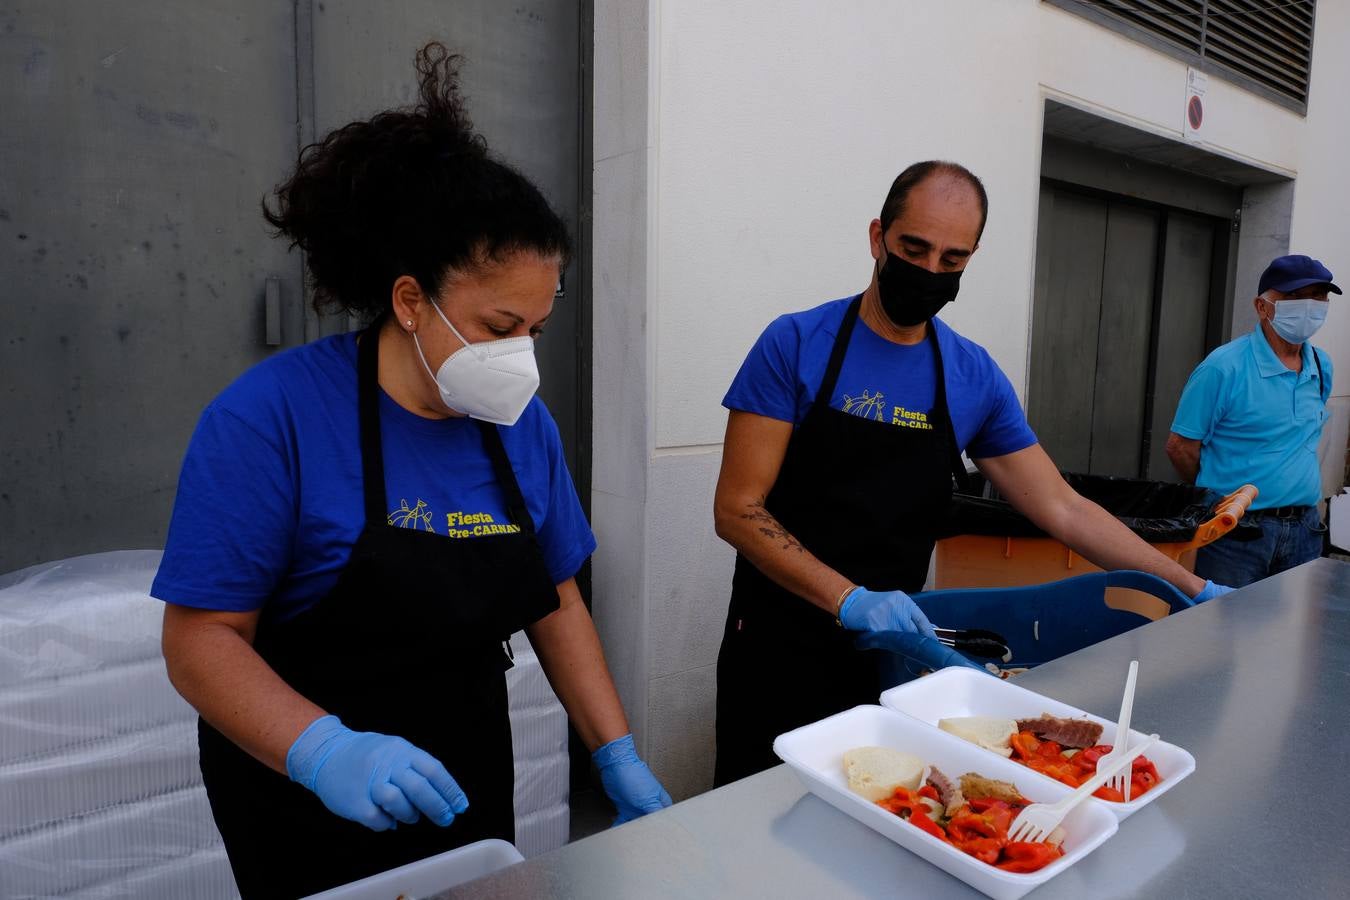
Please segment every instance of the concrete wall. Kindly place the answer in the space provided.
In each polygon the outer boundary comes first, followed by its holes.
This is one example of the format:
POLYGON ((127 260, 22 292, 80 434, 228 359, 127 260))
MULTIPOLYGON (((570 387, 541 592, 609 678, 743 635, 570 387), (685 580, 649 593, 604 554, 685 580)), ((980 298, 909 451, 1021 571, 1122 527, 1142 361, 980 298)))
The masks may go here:
POLYGON ((613 675, 639 741, 646 737, 648 584, 646 559, 649 473, 652 451, 651 354, 648 347, 650 294, 654 273, 649 262, 650 229, 654 226, 648 182, 655 152, 649 133, 656 117, 649 115, 649 10, 645 0, 596 0, 594 13, 593 242, 593 442, 592 521, 600 547, 593 562, 593 612, 613 675))
MULTIPOLYGON (((870 273, 865 231, 895 174, 911 161, 933 157, 957 159, 983 177, 992 201, 987 231, 945 321, 988 348, 1025 399, 1043 106, 1047 97, 1150 133, 1180 140, 1187 67, 1154 51, 1036 0, 950 0, 946 2, 715 2, 711 0, 597 0, 595 66, 595 520, 602 544, 595 561, 597 617, 628 708, 654 766, 677 798, 711 785, 713 675, 730 582, 732 554, 712 533, 711 504, 726 416, 719 401, 751 343, 773 316, 863 289, 870 273)), ((1211 76, 1204 137, 1211 152, 1296 178, 1289 244, 1350 276, 1350 188, 1337 157, 1350 142, 1350 120, 1337 112, 1341 86, 1350 82, 1350 60, 1334 51, 1350 38, 1350 4, 1320 4, 1309 115, 1301 117, 1211 76)), ((1337 302, 1319 339, 1339 368, 1335 423, 1350 417, 1350 308, 1337 302)), ((1344 428, 1338 442, 1329 438, 1328 467, 1343 470, 1344 428)))

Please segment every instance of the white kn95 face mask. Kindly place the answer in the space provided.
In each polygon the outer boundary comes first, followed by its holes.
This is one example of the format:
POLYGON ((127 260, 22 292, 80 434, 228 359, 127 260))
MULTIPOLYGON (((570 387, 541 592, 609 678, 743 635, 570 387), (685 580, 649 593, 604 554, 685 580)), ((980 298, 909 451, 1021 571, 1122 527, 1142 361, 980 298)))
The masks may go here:
POLYGON ((534 350, 534 339, 528 335, 476 343, 469 343, 449 321, 434 300, 431 304, 441 319, 464 346, 450 355, 433 374, 414 331, 413 336, 416 348, 426 370, 436 383, 443 401, 449 408, 489 423, 510 426, 517 421, 536 392, 540 381, 534 350))

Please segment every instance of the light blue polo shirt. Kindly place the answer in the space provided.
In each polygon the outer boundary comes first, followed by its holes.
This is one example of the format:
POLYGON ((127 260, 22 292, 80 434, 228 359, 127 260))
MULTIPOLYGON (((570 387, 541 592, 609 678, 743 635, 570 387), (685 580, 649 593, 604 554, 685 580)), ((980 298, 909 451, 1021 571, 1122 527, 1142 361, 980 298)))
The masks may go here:
POLYGON ((1197 484, 1226 494, 1249 482, 1260 490, 1253 509, 1315 504, 1321 500, 1321 478, 1316 455, 1332 384, 1332 366, 1329 356, 1306 341, 1303 345, 1301 371, 1293 373, 1279 360, 1258 325, 1254 331, 1216 349, 1194 370, 1183 391, 1171 430, 1182 437, 1202 442, 1197 484), (1321 383, 1313 356, 1315 351, 1321 366, 1321 383))

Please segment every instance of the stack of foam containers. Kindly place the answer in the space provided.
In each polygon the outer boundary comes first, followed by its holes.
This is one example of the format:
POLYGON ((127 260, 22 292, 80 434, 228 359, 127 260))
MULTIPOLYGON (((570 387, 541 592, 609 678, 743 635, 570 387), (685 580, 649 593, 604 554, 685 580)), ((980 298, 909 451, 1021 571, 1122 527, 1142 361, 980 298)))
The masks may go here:
MULTIPOLYGON (((202 785, 197 762, 196 715, 169 684, 159 648, 161 605, 147 595, 160 555, 158 551, 124 551, 73 558, 0 576, 0 898, 179 898, 197 900, 238 897, 202 785)), ((508 673, 517 764, 517 843, 527 856, 560 846, 568 840, 568 776, 566 718, 523 635, 512 640, 516 666, 508 673)))
POLYGON ((211 818, 197 763, 195 715, 169 684, 159 649, 160 606, 148 598, 149 584, 159 560, 158 551, 131 551, 93 555, 41 565, 0 577, 0 829, 0 897, 136 897, 223 898, 237 896, 224 850, 211 818))

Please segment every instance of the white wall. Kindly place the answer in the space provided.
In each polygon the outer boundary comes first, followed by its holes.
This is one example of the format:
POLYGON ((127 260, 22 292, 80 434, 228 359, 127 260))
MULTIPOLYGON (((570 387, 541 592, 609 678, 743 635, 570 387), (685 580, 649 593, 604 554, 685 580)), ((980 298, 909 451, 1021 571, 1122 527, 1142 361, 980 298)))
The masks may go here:
MULTIPOLYGON (((720 399, 753 340, 773 316, 862 290, 871 272, 865 232, 895 174, 912 161, 935 157, 959 160, 983 178, 992 201, 986 235, 944 320, 988 348, 1025 399, 1043 102, 1049 97, 1153 133, 1181 139, 1185 65, 1037 0, 846 0, 840 3, 703 0, 598 0, 596 7, 596 517, 603 543, 596 558, 597 612, 610 654, 625 658, 620 684, 655 766, 677 797, 710 785, 713 673, 730 584, 731 551, 712 534, 711 501, 725 419, 720 399), (626 472, 621 493, 604 473, 626 472), (600 520, 620 508, 621 527, 600 520)), ((1350 122, 1336 107, 1350 78, 1350 59, 1335 51, 1350 39, 1350 4, 1319 4, 1311 102, 1306 119, 1211 76, 1206 101, 1208 150, 1296 177, 1291 249, 1320 257, 1350 283, 1350 186, 1342 166, 1350 122)), ((1336 302, 1319 344, 1330 350, 1341 374, 1336 392, 1342 420, 1350 406, 1350 308, 1336 302)))

